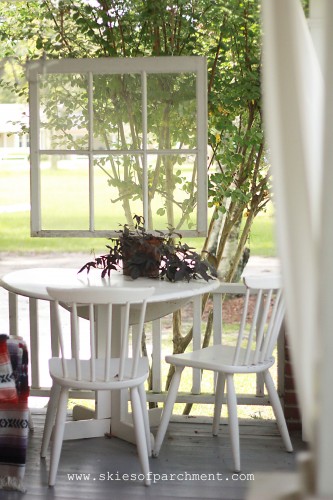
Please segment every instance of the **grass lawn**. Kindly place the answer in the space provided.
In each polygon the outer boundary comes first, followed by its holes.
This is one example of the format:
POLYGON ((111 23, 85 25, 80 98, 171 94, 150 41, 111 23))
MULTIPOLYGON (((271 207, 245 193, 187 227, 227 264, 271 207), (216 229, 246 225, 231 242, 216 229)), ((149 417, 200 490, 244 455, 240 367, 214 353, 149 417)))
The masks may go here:
MULTIPOLYGON (((29 170, 25 168, 14 168, 14 163, 11 164, 0 162, 0 252, 40 252, 85 252, 90 253, 93 249, 97 254, 105 250, 106 239, 98 238, 34 238, 30 236, 29 191, 29 170)), ((51 206, 47 216, 51 225, 58 215, 65 225, 78 217, 75 206, 71 203, 71 199, 81 199, 80 191, 82 187, 78 179, 77 172, 66 172, 67 193, 57 187, 57 181, 54 177, 54 173, 50 172, 43 173, 42 182, 49 182, 52 186, 49 198, 43 202, 51 206), (72 214, 69 218, 68 213, 72 214)), ((261 256, 276 256, 276 251, 274 241, 274 217, 271 209, 259 215, 253 225, 248 243, 252 255, 261 256)), ((202 248, 204 238, 183 239, 198 250, 202 248)), ((98 201, 98 207, 102 202, 105 207, 105 191, 98 201)), ((99 223, 103 226, 101 218, 99 223)), ((106 221, 104 228, 108 225, 106 221)))

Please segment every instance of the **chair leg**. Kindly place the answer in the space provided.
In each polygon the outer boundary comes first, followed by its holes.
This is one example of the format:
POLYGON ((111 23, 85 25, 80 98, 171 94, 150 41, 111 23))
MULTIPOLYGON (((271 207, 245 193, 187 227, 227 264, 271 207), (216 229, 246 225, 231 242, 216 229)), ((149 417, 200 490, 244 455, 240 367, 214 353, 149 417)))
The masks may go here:
POLYGON ((145 389, 143 384, 142 384, 138 386, 138 390, 142 409, 142 413, 144 421, 145 431, 147 444, 148 456, 151 457, 152 453, 153 441, 152 443, 153 437, 150 431, 150 429, 149 418, 147 408, 147 401, 145 389))
POLYGON ((290 438, 284 415, 280 400, 272 378, 268 370, 264 372, 264 379, 265 383, 268 393, 270 402, 272 406, 277 423, 282 438, 287 451, 292 453, 293 447, 290 438))
POLYGON ((240 465, 240 455, 239 432, 239 428, 237 410, 237 399, 234 384, 233 375, 229 374, 226 376, 227 390, 228 419, 229 424, 229 428, 233 458, 234 462, 234 468, 235 472, 239 472, 241 470, 240 465))
POLYGON ((49 486, 54 486, 58 468, 62 445, 67 412, 68 392, 68 388, 61 388, 59 398, 57 414, 55 423, 53 441, 52 445, 50 465, 49 480, 49 486))
POLYGON ((181 377, 182 372, 185 367, 179 367, 175 367, 175 372, 172 378, 166 400, 164 404, 163 410, 160 423, 158 429, 155 439, 154 447, 153 452, 153 456, 157 457, 159 453, 170 419, 172 414, 173 408, 177 395, 181 377))
POLYGON ((41 450, 41 457, 45 458, 49 444, 56 415, 60 391, 60 386, 54 383, 53 384, 51 390, 49 402, 48 403, 46 417, 43 434, 41 450))
POLYGON ((224 394, 225 380, 225 374, 221 372, 220 371, 217 375, 217 379, 215 393, 215 400, 214 411, 213 424, 212 433, 215 437, 218 433, 218 432, 222 407, 223 398, 224 394))
POLYGON ((144 420, 141 401, 137 386, 130 389, 132 409, 133 420, 136 438, 137 449, 142 470, 145 477, 145 485, 150 485, 151 481, 149 478, 149 464, 147 448, 147 441, 144 420))

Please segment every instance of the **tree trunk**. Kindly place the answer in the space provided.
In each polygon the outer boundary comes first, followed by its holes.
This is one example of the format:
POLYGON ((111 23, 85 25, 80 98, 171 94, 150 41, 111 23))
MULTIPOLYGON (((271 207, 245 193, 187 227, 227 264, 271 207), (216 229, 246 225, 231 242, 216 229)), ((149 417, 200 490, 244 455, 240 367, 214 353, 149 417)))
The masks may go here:
POLYGON ((227 239, 222 258, 219 264, 218 271, 219 276, 223 281, 226 275, 230 268, 232 261, 234 258, 238 244, 241 222, 240 218, 233 226, 230 231, 228 239, 227 239))

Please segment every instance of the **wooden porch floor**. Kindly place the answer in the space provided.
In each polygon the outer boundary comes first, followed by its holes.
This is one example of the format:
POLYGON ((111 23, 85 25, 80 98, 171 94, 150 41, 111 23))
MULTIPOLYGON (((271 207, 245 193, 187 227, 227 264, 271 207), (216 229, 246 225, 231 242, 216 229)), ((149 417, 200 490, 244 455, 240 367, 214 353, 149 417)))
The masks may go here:
POLYGON ((140 480, 120 480, 122 474, 141 474, 135 446, 115 438, 99 438, 64 442, 55 488, 48 488, 47 483, 49 459, 41 460, 39 454, 45 415, 44 410, 34 410, 33 417, 35 428, 34 433, 30 432, 25 481, 27 494, 0 491, 0 499, 12 500, 65 499, 93 500, 106 498, 131 500, 143 498, 164 500, 171 499, 214 499, 237 500, 246 498, 247 490, 256 478, 256 473, 279 471, 293 471, 296 467, 296 452, 306 449, 299 432, 292 432, 291 437, 295 451, 292 455, 285 452, 282 441, 274 421, 252 420, 240 421, 242 473, 233 477, 231 450, 227 425, 222 424, 219 437, 211 436, 211 426, 192 417, 180 422, 172 422, 159 456, 150 460, 151 470, 154 475, 151 487, 145 487, 140 480), (198 481, 198 475, 207 474, 206 479, 203 475, 198 481), (177 478, 175 474, 184 474, 177 478))

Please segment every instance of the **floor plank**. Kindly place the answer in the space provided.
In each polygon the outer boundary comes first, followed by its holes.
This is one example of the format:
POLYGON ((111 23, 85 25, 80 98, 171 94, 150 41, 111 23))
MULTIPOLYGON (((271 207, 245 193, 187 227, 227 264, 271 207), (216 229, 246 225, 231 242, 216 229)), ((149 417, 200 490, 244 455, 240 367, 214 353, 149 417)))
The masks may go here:
MULTIPOLYGON (((40 459, 39 454, 45 415, 42 409, 32 415, 36 429, 30 434, 25 481, 27 493, 8 492, 0 491, 0 499, 13 500, 51 499, 56 500, 75 499, 79 500, 106 498, 131 500, 144 498, 161 500, 182 499, 211 499, 240 500, 245 498, 250 482, 255 480, 256 473, 263 472, 296 470, 296 453, 289 454, 285 452, 275 422, 260 420, 240 421, 242 473, 233 477, 231 450, 227 425, 221 425, 221 431, 218 437, 212 437, 209 426, 192 418, 184 422, 175 422, 171 423, 159 456, 150 460, 152 476, 152 485, 146 488, 140 480, 140 470, 135 446, 115 438, 98 438, 64 442, 56 484, 55 488, 48 488, 47 483, 49 456, 44 460, 40 459), (131 481, 131 474, 136 479, 131 481)), ((299 433, 292 433, 291 437, 296 451, 306 449, 299 433)))

